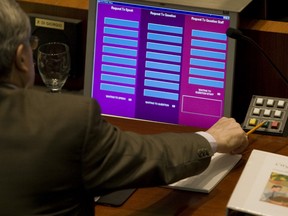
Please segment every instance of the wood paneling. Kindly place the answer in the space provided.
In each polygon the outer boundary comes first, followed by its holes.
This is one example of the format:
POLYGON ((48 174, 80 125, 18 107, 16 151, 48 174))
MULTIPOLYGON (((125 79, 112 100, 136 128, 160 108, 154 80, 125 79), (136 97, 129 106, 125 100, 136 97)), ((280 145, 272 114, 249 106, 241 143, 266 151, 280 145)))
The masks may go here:
MULTIPOLYGON (((258 49, 246 41, 237 40, 235 74, 235 82, 233 108, 233 115, 240 123, 244 120, 252 95, 260 95, 276 97, 288 98, 288 84, 283 81, 277 72, 273 67, 261 53, 258 49)), ((242 22, 240 28, 246 36, 248 36, 258 43, 272 60, 284 76, 288 79, 288 23, 265 20, 252 20, 248 21, 242 22)))
POLYGON ((83 20, 87 20, 88 12, 88 0, 17 0, 22 8, 28 13, 38 13, 48 15, 58 16, 62 17, 79 19, 83 20))

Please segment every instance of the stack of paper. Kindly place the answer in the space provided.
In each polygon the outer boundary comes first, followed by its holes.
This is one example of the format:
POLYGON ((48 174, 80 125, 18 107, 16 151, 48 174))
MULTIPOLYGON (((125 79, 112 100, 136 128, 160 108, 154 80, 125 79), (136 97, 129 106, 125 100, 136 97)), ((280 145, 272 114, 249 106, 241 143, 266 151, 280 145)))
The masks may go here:
POLYGON ((204 172, 199 175, 187 178, 179 181, 175 183, 169 185, 168 187, 176 189, 208 193, 224 178, 237 163, 240 159, 241 159, 242 155, 233 155, 227 154, 215 153, 211 160, 211 162, 209 166, 204 172))

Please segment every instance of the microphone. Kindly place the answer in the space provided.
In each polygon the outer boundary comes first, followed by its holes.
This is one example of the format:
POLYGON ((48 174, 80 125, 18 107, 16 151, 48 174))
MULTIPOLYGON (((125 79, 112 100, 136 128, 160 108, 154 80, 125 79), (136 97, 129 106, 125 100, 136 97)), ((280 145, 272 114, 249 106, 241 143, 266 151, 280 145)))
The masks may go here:
POLYGON ((245 40, 247 41, 258 49, 260 52, 269 62, 277 72, 286 84, 287 85, 288 85, 288 81, 286 77, 283 74, 280 69, 276 66, 272 60, 264 50, 264 49, 257 44, 253 39, 243 34, 240 30, 233 28, 232 29, 231 27, 226 30, 226 35, 231 38, 234 39, 245 40))

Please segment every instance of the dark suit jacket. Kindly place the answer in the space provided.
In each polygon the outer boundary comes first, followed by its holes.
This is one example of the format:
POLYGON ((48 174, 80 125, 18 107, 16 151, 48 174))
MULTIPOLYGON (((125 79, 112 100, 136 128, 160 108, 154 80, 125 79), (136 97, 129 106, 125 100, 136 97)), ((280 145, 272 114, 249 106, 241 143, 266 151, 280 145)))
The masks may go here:
POLYGON ((212 152, 209 143, 199 135, 191 133, 180 134, 170 133, 155 135, 139 135, 134 133, 121 131, 101 118, 99 105, 92 99, 79 96, 64 94, 51 94, 38 91, 11 88, 1 86, 0 92, 0 215, 26 216, 39 215, 94 215, 93 197, 102 193, 116 189, 164 185, 203 171, 209 164, 212 152))

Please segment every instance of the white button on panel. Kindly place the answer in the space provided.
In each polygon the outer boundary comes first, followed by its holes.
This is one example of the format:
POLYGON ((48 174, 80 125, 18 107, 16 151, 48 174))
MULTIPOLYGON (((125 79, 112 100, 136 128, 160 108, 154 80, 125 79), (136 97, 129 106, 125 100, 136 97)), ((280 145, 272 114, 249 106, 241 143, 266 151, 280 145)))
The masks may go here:
POLYGON ((265 109, 263 115, 267 117, 271 116, 271 110, 269 109, 265 109))
POLYGON ((259 116, 260 114, 261 109, 257 108, 254 108, 253 111, 253 115, 255 115, 259 116))
POLYGON ((257 98, 256 101, 256 105, 261 105, 262 106, 264 102, 264 99, 262 98, 257 98))
POLYGON ((283 111, 277 110, 276 110, 274 114, 274 117, 281 118, 282 112, 283 111))
POLYGON ((272 107, 274 106, 274 100, 272 99, 268 99, 267 102, 267 106, 272 107))
POLYGON ((277 107, 280 108, 284 108, 285 104, 285 101, 283 100, 279 100, 277 104, 277 107))

